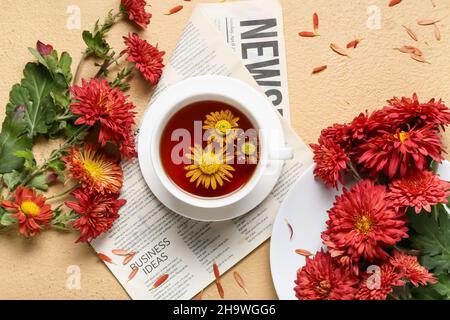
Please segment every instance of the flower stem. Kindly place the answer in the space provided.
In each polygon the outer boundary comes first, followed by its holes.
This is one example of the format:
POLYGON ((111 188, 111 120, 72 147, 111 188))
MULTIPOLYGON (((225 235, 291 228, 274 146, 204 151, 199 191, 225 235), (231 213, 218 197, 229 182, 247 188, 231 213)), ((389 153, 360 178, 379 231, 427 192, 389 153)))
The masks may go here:
POLYGON ((84 51, 77 66, 72 82, 72 84, 76 84, 79 83, 79 79, 80 75, 81 66, 85 59, 87 58, 88 54, 86 51, 84 51))
POLYGON ((50 200, 61 197, 66 195, 77 188, 78 188, 78 185, 74 185, 74 186, 66 190, 61 193, 48 197, 47 196, 47 201, 50 200))
POLYGON ((112 52, 110 56, 110 59, 105 59, 103 63, 95 76, 95 78, 98 78, 102 76, 106 75, 106 72, 110 66, 114 63, 118 64, 119 59, 124 55, 121 52, 117 58, 114 58, 114 57, 116 53, 114 52, 112 52))
POLYGON ((78 140, 79 136, 88 130, 89 126, 84 125, 79 127, 71 137, 60 146, 60 148, 53 151, 49 159, 48 159, 38 167, 26 177, 24 179, 20 185, 26 186, 33 178, 47 170, 49 163, 60 158, 64 151, 68 148, 74 145, 78 140))
POLYGON ((361 177, 353 165, 351 161, 349 161, 348 164, 349 169, 352 171, 354 178, 358 181, 362 180, 361 179, 361 177))

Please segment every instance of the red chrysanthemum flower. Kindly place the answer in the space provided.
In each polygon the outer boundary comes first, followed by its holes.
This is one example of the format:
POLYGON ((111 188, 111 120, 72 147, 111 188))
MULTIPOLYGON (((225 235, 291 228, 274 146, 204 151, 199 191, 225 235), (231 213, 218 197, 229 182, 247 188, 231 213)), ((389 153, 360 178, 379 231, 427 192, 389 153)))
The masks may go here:
POLYGON ((72 192, 72 194, 78 201, 67 201, 65 204, 79 215, 79 218, 72 223, 73 228, 80 232, 80 238, 75 242, 88 242, 96 238, 101 234, 109 230, 112 226, 114 222, 119 216, 118 211, 127 201, 123 199, 118 199, 118 194, 104 194, 104 195, 80 189, 78 189, 72 192))
POLYGON ((361 113, 356 117, 352 121, 349 125, 349 133, 353 140, 366 140, 370 138, 372 133, 382 125, 378 122, 374 121, 372 117, 368 115, 367 110, 365 113, 361 113))
POLYGON ((422 285, 432 284, 436 283, 436 280, 432 274, 424 267, 419 263, 417 257, 405 254, 404 252, 394 251, 393 255, 390 259, 390 264, 396 268, 402 276, 404 278, 408 279, 414 286, 418 287, 420 283, 422 285))
POLYGON ((53 216, 51 206, 45 203, 46 199, 43 195, 37 195, 35 190, 20 186, 16 190, 13 201, 7 200, 2 201, 1 205, 7 210, 13 212, 12 217, 17 219, 20 233, 27 237, 32 237, 40 233, 43 226, 48 226, 51 221, 53 216))
POLYGON ((340 146, 345 149, 347 147, 351 145, 351 136, 349 128, 350 127, 346 124, 334 124, 334 125, 326 128, 321 131, 321 134, 319 139, 326 140, 330 140, 334 142, 340 146))
POLYGON ((164 51, 160 51, 155 47, 150 44, 145 40, 141 38, 136 34, 129 34, 128 37, 124 37, 124 42, 127 47, 128 48, 123 51, 127 53, 127 61, 133 62, 136 67, 147 81, 154 85, 158 82, 161 76, 163 67, 164 67, 163 61, 164 51))
MULTIPOLYGON (((99 142, 104 146, 108 141, 120 146, 125 141, 129 140, 130 133, 135 122, 134 118, 135 114, 132 110, 135 106, 131 103, 127 102, 127 98, 118 87, 112 89, 109 84, 105 79, 94 79, 88 82, 83 79, 81 87, 74 85, 71 89, 74 102, 71 103, 71 110, 75 115, 79 116, 75 123, 77 125, 85 124, 91 126, 98 123, 100 127, 99 138, 99 142)), ((134 156, 135 152, 131 152, 122 155, 128 158, 134 156)))
POLYGON ((442 156, 443 148, 438 130, 428 126, 418 129, 412 129, 408 131, 397 131, 393 134, 385 131, 364 143, 359 146, 359 151, 360 155, 358 161, 365 168, 371 171, 371 175, 376 175, 382 172, 389 178, 396 176, 402 177, 406 175, 409 169, 413 166, 419 170, 425 170, 429 157, 438 162, 442 162, 442 156))
POLYGON ((357 289, 358 280, 353 274, 335 263, 328 252, 321 251, 316 253, 313 259, 306 258, 306 265, 297 272, 297 277, 295 291, 298 299, 307 300, 350 300, 354 299, 357 289))
POLYGON ((135 137, 133 132, 129 130, 129 132, 124 138, 119 147, 120 152, 125 158, 129 159, 133 158, 137 156, 137 153, 135 147, 135 137))
POLYGON ((337 196, 333 207, 328 211, 329 217, 327 230, 322 233, 323 242, 327 246, 332 257, 342 264, 353 268, 357 272, 357 263, 362 259, 372 262, 378 259, 384 260, 389 257, 384 248, 395 244, 403 238, 408 237, 403 211, 399 212, 393 209, 386 199, 387 194, 385 186, 378 186, 368 180, 362 180, 350 190, 344 189, 342 196, 337 196))
POLYGON ((128 15, 128 19, 135 22, 137 24, 142 27, 147 27, 151 20, 152 14, 145 11, 145 6, 147 5, 145 0, 121 0, 121 4, 128 15))
POLYGON ((427 212, 431 212, 431 206, 441 203, 447 203, 447 199, 450 195, 450 183, 446 181, 442 180, 431 171, 420 171, 416 170, 408 174, 403 178, 393 181, 390 186, 389 198, 395 206, 404 207, 414 207, 416 213, 420 213, 424 208, 427 212))
POLYGON ((384 108, 384 110, 394 126, 398 126, 407 124, 412 127, 417 126, 421 127, 424 126, 429 125, 433 127, 449 125, 450 121, 450 112, 446 105, 442 103, 442 100, 437 101, 433 99, 426 103, 420 103, 416 93, 414 93, 412 98, 403 97, 400 99, 396 97, 388 101, 388 106, 384 108))
POLYGON ((319 140, 319 144, 311 144, 314 154, 314 160, 316 164, 316 168, 314 170, 315 175, 323 180, 326 186, 331 187, 337 187, 337 181, 343 183, 343 175, 345 172, 349 159, 342 148, 332 140, 321 137, 319 140))
POLYGON ((92 145, 87 144, 82 148, 76 146, 69 150, 69 154, 64 159, 70 172, 69 177, 78 181, 82 186, 82 187, 90 192, 105 193, 118 193, 122 186, 123 174, 121 166, 114 160, 106 156, 92 145))
POLYGON ((393 292, 393 287, 399 286, 403 286, 405 284, 401 279, 401 274, 397 272, 395 268, 387 263, 380 266, 378 270, 373 273, 365 273, 362 278, 359 290, 355 297, 359 300, 386 300, 389 294, 393 292))

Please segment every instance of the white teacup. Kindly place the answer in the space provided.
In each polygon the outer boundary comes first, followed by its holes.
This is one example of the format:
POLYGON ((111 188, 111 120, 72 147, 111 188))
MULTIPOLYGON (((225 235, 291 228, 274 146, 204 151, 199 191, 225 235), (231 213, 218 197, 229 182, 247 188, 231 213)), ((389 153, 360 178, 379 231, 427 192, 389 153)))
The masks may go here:
POLYGON ((269 174, 275 174, 279 176, 281 170, 279 164, 276 170, 272 173, 270 163, 275 160, 281 161, 293 158, 292 148, 286 147, 279 117, 266 97, 250 86, 240 81, 222 76, 205 76, 186 80, 170 87, 163 92, 149 108, 153 110, 151 119, 146 115, 141 126, 138 143, 140 164, 145 178, 150 185, 144 166, 151 163, 153 171, 162 186, 172 197, 162 196, 161 201, 171 209, 185 215, 179 205, 173 203, 178 201, 190 208, 209 209, 231 207, 237 203, 245 200, 260 183, 263 176, 269 174), (219 101, 232 106, 247 116, 258 132, 259 154, 259 159, 256 169, 250 178, 242 187, 235 191, 220 197, 201 197, 188 193, 175 184, 167 174, 161 162, 160 147, 162 133, 168 122, 176 112, 189 105, 200 101, 219 101), (150 138, 146 136, 150 133, 150 138))

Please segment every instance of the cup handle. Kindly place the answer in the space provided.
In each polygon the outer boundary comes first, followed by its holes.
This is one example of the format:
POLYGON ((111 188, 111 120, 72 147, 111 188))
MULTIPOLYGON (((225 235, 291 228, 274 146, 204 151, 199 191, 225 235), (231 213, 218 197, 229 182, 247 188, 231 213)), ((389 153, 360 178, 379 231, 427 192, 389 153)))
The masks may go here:
POLYGON ((280 148, 272 150, 269 153, 269 159, 272 160, 289 160, 293 159, 294 155, 294 153, 293 148, 289 147, 282 147, 284 148, 280 148))

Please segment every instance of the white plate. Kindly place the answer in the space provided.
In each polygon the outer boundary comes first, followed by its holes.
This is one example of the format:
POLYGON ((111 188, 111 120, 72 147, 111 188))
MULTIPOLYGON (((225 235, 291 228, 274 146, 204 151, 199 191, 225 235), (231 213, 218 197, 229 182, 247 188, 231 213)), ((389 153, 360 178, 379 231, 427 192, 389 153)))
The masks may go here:
MULTIPOLYGON (((328 219, 327 211, 332 207, 336 195, 342 193, 333 189, 327 189, 321 181, 315 179, 313 173, 314 165, 300 177, 298 181, 288 194, 280 208, 273 227, 270 249, 270 263, 273 282, 278 296, 281 300, 291 300, 296 299, 294 291, 296 277, 298 269, 304 266, 305 262, 305 257, 299 255, 294 252, 295 249, 305 249, 314 253, 322 248, 322 241, 320 235, 326 228, 326 222, 328 219), (289 239, 290 233, 288 229, 287 222, 289 222, 293 228, 294 232, 292 240, 289 239)), ((450 181, 450 163, 445 160, 439 170, 439 173, 442 179, 450 181)))
POLYGON ((140 169, 146 182, 156 197, 167 207, 173 211, 185 217, 200 221, 221 221, 233 219, 250 211, 263 201, 269 194, 275 185, 281 173, 284 161, 280 160, 268 160, 265 171, 257 185, 250 191, 248 195, 233 204, 212 209, 200 207, 185 203, 176 197, 165 188, 154 169, 151 153, 158 150, 151 150, 151 143, 154 132, 154 120, 166 116, 167 109, 173 106, 175 98, 194 96, 198 94, 198 90, 212 92, 217 95, 240 97, 245 100, 262 99, 260 103, 248 105, 265 120, 264 129, 271 133, 271 141, 273 149, 284 147, 285 141, 280 118, 275 110, 264 96, 248 85, 235 79, 221 76, 202 76, 185 80, 166 89, 148 109, 143 117, 138 138, 138 149, 140 169))

